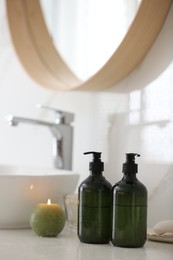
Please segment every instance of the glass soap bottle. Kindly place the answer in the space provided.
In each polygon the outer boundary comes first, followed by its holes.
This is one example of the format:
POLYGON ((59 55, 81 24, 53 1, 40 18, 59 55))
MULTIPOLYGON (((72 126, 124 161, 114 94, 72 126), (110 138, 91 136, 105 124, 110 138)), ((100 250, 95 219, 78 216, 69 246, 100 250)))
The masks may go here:
POLYGON ((113 211, 112 234, 112 241, 113 245, 121 247, 142 247, 145 243, 146 239, 147 225, 147 190, 145 186, 137 179, 136 174, 138 171, 138 166, 135 162, 135 156, 140 156, 139 154, 131 153, 127 153, 126 156, 126 161, 123 165, 123 171, 124 175, 121 181, 113 186, 113 211))
POLYGON ((84 243, 98 244, 102 244, 109 243, 111 240, 112 216, 112 185, 103 177, 102 173, 104 169, 104 164, 101 160, 101 152, 88 152, 83 154, 93 154, 93 161, 89 163, 90 176, 81 183, 78 189, 78 197, 79 201, 78 210, 78 236, 80 241, 84 243))

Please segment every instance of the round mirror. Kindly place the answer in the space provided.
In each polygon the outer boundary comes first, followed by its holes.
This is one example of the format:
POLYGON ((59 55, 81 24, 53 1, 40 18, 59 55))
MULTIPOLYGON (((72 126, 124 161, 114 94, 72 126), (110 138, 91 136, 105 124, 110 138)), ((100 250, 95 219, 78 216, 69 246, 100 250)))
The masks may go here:
POLYGON ((69 90, 79 90, 96 91, 105 89, 111 87, 131 73, 142 60, 149 50, 155 40, 163 25, 173 0, 142 0, 135 17, 125 36, 117 48, 115 47, 114 52, 107 62, 95 74, 85 81, 79 79, 64 61, 57 50, 47 29, 41 9, 39 0, 20 0, 16 1, 12 0, 6 0, 7 6, 7 13, 12 39, 16 50, 21 62, 33 79, 43 86, 56 90, 66 91, 69 90))
POLYGON ((79 78, 83 80, 87 79, 95 73, 103 66, 120 44, 128 29, 137 11, 140 0, 129 0, 131 1, 123 0, 85 0, 81 1, 77 0, 61 0, 57 1, 53 0, 40 0, 40 2, 44 17, 47 27, 56 48, 59 52, 63 59, 79 78))

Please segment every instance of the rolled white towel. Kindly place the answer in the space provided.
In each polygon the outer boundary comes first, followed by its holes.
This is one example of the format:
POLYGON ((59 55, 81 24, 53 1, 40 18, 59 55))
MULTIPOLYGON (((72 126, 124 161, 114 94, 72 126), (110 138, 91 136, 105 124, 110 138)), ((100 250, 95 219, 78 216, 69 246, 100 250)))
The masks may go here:
POLYGON ((173 235, 173 220, 164 220, 166 221, 162 221, 156 224, 153 228, 154 233, 159 236, 162 235, 166 233, 172 233, 173 235))

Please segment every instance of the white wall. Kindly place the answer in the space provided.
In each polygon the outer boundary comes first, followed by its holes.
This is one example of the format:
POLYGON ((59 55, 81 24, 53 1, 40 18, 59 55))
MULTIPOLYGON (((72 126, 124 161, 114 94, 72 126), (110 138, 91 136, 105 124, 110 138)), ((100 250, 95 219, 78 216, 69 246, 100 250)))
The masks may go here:
POLYGON ((88 175, 88 163, 90 158, 83 156, 83 152, 91 150, 102 151, 105 164, 105 174, 112 184, 122 177, 121 166, 124 161, 126 152, 138 152, 142 157, 138 159, 139 167, 139 179, 147 186, 149 193, 149 213, 148 222, 150 226, 163 219, 173 219, 173 208, 172 204, 173 190, 173 151, 172 147, 173 141, 173 61, 173 32, 172 28, 173 20, 173 8, 171 9, 163 29, 149 53, 140 66, 128 77, 122 82, 107 91, 99 93, 81 92, 71 92, 67 93, 55 92, 45 89, 33 82, 23 69, 16 55, 11 42, 7 26, 4 1, 0 0, 0 7, 0 164, 14 164, 51 167, 52 163, 51 150, 51 135, 48 130, 38 126, 20 125, 15 128, 9 127, 3 117, 9 113, 17 115, 53 121, 53 116, 51 112, 38 110, 35 106, 36 103, 46 104, 64 110, 74 112, 75 116, 74 129, 75 127, 74 142, 73 169, 81 174, 80 182, 88 175))

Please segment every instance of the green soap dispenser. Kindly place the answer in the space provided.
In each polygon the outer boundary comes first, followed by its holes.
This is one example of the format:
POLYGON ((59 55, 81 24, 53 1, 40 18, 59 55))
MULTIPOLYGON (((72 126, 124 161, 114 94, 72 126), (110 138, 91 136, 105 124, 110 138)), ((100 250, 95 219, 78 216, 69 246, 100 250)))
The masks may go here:
POLYGON ((79 200, 78 211, 78 236, 80 241, 84 243, 98 244, 102 244, 109 243, 111 240, 112 216, 112 185, 103 177, 102 173, 104 169, 104 164, 101 160, 101 152, 87 152, 83 154, 93 154, 93 161, 89 163, 90 176, 81 183, 78 189, 78 196, 79 200))
POLYGON ((121 181, 113 186, 113 211, 112 234, 112 241, 113 245, 121 247, 141 247, 145 244, 146 240, 147 224, 147 190, 145 186, 137 180, 136 174, 138 171, 138 166, 135 162, 135 156, 140 156, 139 154, 131 153, 127 153, 126 156, 126 161, 123 165, 123 171, 124 175, 121 181))

